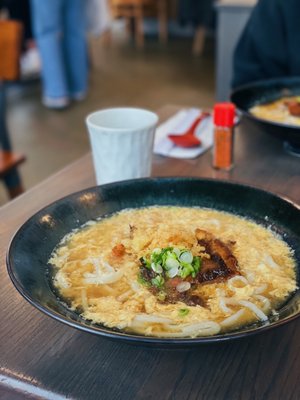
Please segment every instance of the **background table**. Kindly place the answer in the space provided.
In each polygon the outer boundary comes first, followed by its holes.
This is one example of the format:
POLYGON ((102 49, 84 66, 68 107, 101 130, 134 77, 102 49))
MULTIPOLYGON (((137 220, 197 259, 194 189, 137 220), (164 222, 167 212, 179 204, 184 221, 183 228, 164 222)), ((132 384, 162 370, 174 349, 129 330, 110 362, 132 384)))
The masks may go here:
MULTIPOLYGON (((154 399, 158 400, 177 399, 222 399, 226 400, 281 399, 300 399, 299 375, 300 367, 300 319, 275 330, 248 338, 220 344, 199 346, 191 349, 179 350, 140 347, 112 341, 68 327, 39 312, 25 301, 17 292, 10 281, 5 267, 5 254, 13 233, 30 216, 39 209, 60 197, 95 184, 90 153, 0 209, 0 398, 9 400, 31 398, 64 399, 154 399)), ((178 160, 156 156, 154 160, 153 176, 193 176, 226 179, 253 185, 278 193, 300 204, 300 159, 283 152, 281 143, 264 133, 242 125, 236 134, 235 147, 235 168, 230 172, 217 171, 211 168, 211 152, 192 160, 178 160)), ((161 121, 173 114, 179 107, 167 106, 160 111, 161 121)))

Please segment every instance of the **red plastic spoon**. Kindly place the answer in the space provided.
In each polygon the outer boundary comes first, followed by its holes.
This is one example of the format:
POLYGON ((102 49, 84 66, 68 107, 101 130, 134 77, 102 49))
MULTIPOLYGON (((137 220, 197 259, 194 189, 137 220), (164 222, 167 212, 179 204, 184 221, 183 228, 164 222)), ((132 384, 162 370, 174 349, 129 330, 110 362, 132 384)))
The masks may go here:
POLYGON ((192 147, 196 147, 201 145, 201 143, 200 139, 195 136, 195 132, 198 125, 201 121, 204 118, 210 114, 204 113, 197 118, 195 120, 191 126, 187 129, 187 131, 182 134, 178 135, 174 134, 169 134, 168 137, 176 146, 188 148, 192 147))

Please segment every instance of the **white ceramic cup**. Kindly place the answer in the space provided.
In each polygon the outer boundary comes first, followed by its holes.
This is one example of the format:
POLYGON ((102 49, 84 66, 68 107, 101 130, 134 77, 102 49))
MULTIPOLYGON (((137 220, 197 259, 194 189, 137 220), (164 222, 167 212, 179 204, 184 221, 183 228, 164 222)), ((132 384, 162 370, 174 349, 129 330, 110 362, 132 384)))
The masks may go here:
POLYGON ((87 116, 86 121, 90 139, 97 184, 102 184, 129 179, 151 176, 153 146, 155 130, 158 120, 158 116, 154 113, 147 110, 136 108, 111 108, 97 111, 87 116))

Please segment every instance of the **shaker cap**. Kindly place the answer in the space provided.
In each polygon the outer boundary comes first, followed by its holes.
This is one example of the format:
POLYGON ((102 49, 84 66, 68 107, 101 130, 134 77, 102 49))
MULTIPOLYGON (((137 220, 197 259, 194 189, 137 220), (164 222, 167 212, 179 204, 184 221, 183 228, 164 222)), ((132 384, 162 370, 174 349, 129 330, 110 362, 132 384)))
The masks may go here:
POLYGON ((224 103, 219 103, 215 104, 214 109, 213 117, 214 119, 214 124, 218 126, 231 127, 234 125, 235 114, 236 112, 236 108, 234 104, 229 102, 222 102, 224 103))

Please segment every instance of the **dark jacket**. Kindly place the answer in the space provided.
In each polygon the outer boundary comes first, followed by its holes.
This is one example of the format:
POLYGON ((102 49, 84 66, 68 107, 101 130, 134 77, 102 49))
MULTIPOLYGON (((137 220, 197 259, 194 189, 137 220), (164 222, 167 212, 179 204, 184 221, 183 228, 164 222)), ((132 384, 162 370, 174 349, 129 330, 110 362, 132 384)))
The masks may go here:
POLYGON ((192 23, 195 27, 199 26, 210 27, 212 22, 213 14, 213 0, 179 0, 178 7, 178 19, 181 24, 188 24, 192 23))
POLYGON ((29 0, 0 0, 0 10, 3 9, 7 10, 10 18, 17 20, 22 22, 24 26, 24 35, 25 39, 32 39, 31 18, 30 7, 29 0))
POLYGON ((235 50, 233 64, 233 80, 232 85, 234 88, 243 84, 258 80, 288 76, 300 76, 300 0, 260 0, 253 11, 235 50))

